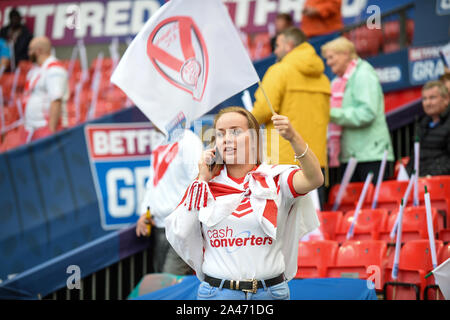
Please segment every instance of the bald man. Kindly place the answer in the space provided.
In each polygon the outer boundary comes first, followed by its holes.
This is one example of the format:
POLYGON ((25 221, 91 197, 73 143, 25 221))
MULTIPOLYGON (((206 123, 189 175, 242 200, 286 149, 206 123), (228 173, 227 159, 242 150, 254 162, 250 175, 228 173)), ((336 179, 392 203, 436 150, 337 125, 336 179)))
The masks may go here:
POLYGON ((67 101, 69 97, 68 80, 68 76, 67 72, 63 66, 55 57, 51 55, 51 41, 46 37, 35 37, 30 43, 28 49, 29 59, 38 66, 31 69, 27 77, 27 82, 25 90, 25 102, 26 106, 25 115, 25 128, 28 133, 26 138, 28 142, 53 134, 58 130, 67 126, 67 101))

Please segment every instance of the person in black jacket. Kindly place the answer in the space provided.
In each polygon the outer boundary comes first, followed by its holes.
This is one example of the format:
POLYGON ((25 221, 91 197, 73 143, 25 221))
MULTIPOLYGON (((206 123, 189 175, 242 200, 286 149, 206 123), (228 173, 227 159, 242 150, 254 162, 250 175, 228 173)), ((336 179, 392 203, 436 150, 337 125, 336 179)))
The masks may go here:
MULTIPOLYGON (((431 81, 426 83, 422 89, 422 103, 425 115, 419 122, 418 132, 418 136, 420 144, 420 149, 419 176, 450 175, 450 110, 449 101, 450 103, 449 93, 445 85, 440 81, 431 81)), ((407 166, 410 173, 414 165, 414 154, 407 166)))
POLYGON ((11 69, 15 69, 18 65, 21 60, 28 60, 28 47, 31 40, 33 36, 28 29, 22 22, 22 17, 17 9, 13 8, 9 14, 9 24, 0 29, 0 38, 4 39, 8 42, 13 44, 13 48, 14 54, 11 58, 11 69))

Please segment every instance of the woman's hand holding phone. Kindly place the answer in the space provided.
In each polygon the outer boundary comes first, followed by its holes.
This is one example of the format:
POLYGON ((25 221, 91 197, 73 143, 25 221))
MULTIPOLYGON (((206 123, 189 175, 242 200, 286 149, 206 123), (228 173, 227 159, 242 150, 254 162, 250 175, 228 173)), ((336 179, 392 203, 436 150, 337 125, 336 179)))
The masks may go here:
POLYGON ((203 152, 201 160, 199 164, 199 173, 198 180, 204 181, 207 182, 212 179, 213 174, 212 171, 213 166, 215 162, 216 154, 215 156, 216 150, 217 149, 213 148, 211 149, 207 149, 207 150, 203 152))

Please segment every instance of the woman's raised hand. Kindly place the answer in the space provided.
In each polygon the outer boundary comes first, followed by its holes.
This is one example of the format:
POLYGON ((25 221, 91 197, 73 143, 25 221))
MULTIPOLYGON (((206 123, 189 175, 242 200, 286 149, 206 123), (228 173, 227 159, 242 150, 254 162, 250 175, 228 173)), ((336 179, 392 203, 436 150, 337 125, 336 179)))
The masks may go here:
POLYGON ((288 118, 288 117, 282 115, 274 114, 271 119, 273 123, 275 128, 283 138, 289 141, 292 141, 297 133, 290 122, 288 118))

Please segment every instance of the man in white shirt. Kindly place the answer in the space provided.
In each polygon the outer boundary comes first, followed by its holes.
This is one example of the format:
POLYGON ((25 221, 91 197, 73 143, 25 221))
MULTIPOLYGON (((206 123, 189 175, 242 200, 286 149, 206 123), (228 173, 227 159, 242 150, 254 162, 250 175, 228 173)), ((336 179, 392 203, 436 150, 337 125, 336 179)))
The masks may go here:
POLYGON ((141 204, 141 216, 136 225, 136 232, 137 236, 148 235, 147 224, 151 223, 153 226, 151 230, 153 255, 153 270, 156 274, 161 272, 182 275, 193 273, 191 268, 179 257, 166 239, 165 228, 165 218, 173 212, 181 201, 186 189, 190 184, 198 175, 198 165, 202 152, 203 147, 200 139, 196 134, 189 130, 185 130, 182 139, 176 142, 169 144, 162 144, 152 149, 150 172, 149 178, 146 185, 146 193, 141 204), (147 208, 150 208, 151 216, 151 221, 147 221, 146 214, 147 208))
POLYGON ((53 134, 58 130, 67 126, 67 103, 69 96, 68 76, 67 72, 63 66, 55 57, 51 55, 51 41, 46 37, 36 37, 30 43, 28 51, 30 60, 38 66, 31 69, 27 76, 27 81, 25 91, 25 129, 28 131, 27 142, 53 134))

